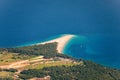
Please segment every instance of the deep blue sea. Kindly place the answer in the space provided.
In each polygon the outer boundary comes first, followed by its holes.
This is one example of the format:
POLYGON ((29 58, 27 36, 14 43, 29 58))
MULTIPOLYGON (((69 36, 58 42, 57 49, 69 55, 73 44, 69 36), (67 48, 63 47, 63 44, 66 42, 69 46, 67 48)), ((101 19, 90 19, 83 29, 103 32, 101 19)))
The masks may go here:
POLYGON ((53 36, 59 37, 59 35, 64 34, 73 34, 79 36, 79 37, 74 39, 69 42, 64 51, 67 54, 77 58, 81 58, 91 60, 98 63, 108 66, 118 68, 120 69, 120 8, 119 10, 120 5, 120 1, 118 0, 0 0, 0 47, 13 47, 32 44, 37 42, 41 42, 45 40, 49 40, 53 36))

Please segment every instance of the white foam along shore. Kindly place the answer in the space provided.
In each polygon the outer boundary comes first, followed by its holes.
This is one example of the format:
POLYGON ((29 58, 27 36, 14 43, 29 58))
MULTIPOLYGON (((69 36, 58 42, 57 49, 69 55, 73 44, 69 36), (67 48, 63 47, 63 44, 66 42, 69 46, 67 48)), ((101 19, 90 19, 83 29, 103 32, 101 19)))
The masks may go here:
POLYGON ((57 48, 58 53, 63 53, 63 50, 68 42, 73 38, 77 36, 75 35, 67 34, 69 35, 64 35, 58 38, 44 42, 35 44, 37 45, 49 43, 57 42, 58 43, 57 48))

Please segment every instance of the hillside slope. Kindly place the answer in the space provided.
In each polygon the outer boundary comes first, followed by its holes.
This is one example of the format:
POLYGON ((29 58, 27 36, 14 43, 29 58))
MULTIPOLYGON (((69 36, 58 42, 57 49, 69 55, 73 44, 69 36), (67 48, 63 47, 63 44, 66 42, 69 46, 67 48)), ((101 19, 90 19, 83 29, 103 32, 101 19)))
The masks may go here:
POLYGON ((120 80, 120 71, 115 69, 113 69, 99 65, 90 61, 83 61, 84 63, 84 65, 78 64, 79 65, 67 66, 56 66, 43 68, 42 70, 40 69, 31 69, 22 71, 20 75, 20 78, 25 79, 31 78, 34 77, 44 77, 49 75, 50 77, 51 75, 51 80, 120 80))
MULTIPOLYGON (((19 79, 28 80, 28 79, 36 77, 39 78, 47 76, 50 76, 51 78, 51 80, 120 80, 120 70, 114 69, 97 64, 90 61, 82 60, 79 60, 71 57, 67 55, 61 54, 58 53, 56 49, 57 47, 57 43, 48 43, 46 44, 30 46, 15 48, 7 48, 5 49, 1 48, 0 51, 1 55, 6 55, 3 57, 7 57, 7 62, 5 62, 11 64, 11 60, 13 61, 17 60, 21 59, 20 60, 25 58, 26 59, 33 60, 37 58, 33 58, 31 59, 32 56, 44 56, 44 59, 48 59, 52 59, 51 63, 49 64, 47 60, 45 64, 45 61, 43 60, 42 64, 41 63, 36 65, 36 63, 34 66, 39 67, 37 68, 28 68, 26 71, 26 69, 20 72, 20 74, 18 74, 19 78, 19 79), (57 61, 60 62, 61 60, 59 59, 66 59, 70 61, 71 61, 69 66, 68 63, 62 64, 62 62, 58 64, 57 64, 53 63, 57 61), (10 56, 9 57, 8 59, 7 55, 13 55, 12 56, 12 60, 10 56), (39 68, 42 65, 44 65, 42 68, 39 68), (83 63, 84 64, 79 64, 82 61, 83 63), (20 58, 23 56, 25 56, 24 58, 20 58), (74 62, 76 63, 78 63, 74 65, 74 62), (44 66, 47 65, 49 65, 50 66, 44 66), (58 58, 57 60, 55 59, 58 58), (55 64, 55 66, 53 65, 55 64), (59 65, 60 64, 62 65, 59 65)), ((7 79, 9 78, 3 79, 0 76, 0 80, 14 80, 12 79, 7 79)), ((11 78, 12 77, 13 79, 14 72, 12 72, 11 78)), ((1 61, 4 62, 4 61, 1 57, 1 61)), ((6 71, 11 71, 11 69, 9 70, 6 71)), ((32 67, 31 65, 33 64, 30 64, 31 67, 32 67)), ((13 69, 12 69, 12 71, 15 70, 13 69)), ((1 72, 3 73, 2 70, 1 72)), ((2 64, 4 64, 3 62, 2 64)), ((5 71, 4 73, 6 73, 5 71)), ((10 73, 11 75, 11 72, 10 73)))

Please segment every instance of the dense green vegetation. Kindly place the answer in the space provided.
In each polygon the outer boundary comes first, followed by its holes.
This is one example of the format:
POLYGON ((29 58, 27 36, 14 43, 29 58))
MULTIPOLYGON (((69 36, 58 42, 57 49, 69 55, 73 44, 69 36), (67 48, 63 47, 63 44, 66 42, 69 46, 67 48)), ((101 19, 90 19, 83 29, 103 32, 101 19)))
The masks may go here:
MULTIPOLYGON (((39 55, 43 55, 45 59, 46 58, 60 57, 65 58, 73 58, 69 56, 64 54, 59 54, 57 50, 57 42, 53 42, 55 43, 49 43, 38 45, 29 46, 14 48, 8 48, 4 49, 6 48, 2 48, 1 47, 0 52, 4 52, 7 51, 13 53, 20 53, 20 54, 18 57, 18 59, 20 55, 24 55, 22 54, 26 55, 30 55, 28 56, 34 55, 38 56, 39 55)), ((17 57, 13 57, 13 58, 17 58, 17 57)))
POLYGON ((14 80, 11 78, 0 78, 0 80, 14 80))
POLYGON ((19 70, 15 69, 11 68, 12 69, 4 69, 0 71, 2 71, 13 72, 17 72, 19 70))
POLYGON ((120 80, 120 71, 114 69, 108 68, 102 66, 89 61, 84 61, 84 66, 79 65, 67 66, 60 66, 48 67, 41 69, 43 70, 39 69, 40 70, 36 69, 31 69, 22 71, 20 75, 20 78, 25 79, 27 79, 35 77, 42 77, 50 75, 51 76, 51 80, 120 80))
MULTIPOLYGON (((57 44, 56 42, 54 43, 49 43, 42 45, 37 45, 21 47, 13 48, 0 48, 0 53, 1 57, 0 58, 1 64, 7 62, 5 63, 10 62, 16 60, 22 60, 31 58, 32 56, 36 56, 43 55, 45 59, 46 58, 50 58, 59 59, 58 57, 66 58, 68 59, 72 59, 76 62, 83 61, 83 65, 78 64, 76 65, 66 66, 68 65, 60 66, 53 66, 45 67, 41 69, 33 69, 23 70, 19 75, 20 78, 24 80, 27 80, 34 77, 40 77, 51 76, 51 80, 120 80, 120 71, 115 69, 113 69, 106 67, 100 65, 92 62, 91 61, 87 61, 79 59, 75 59, 67 55, 63 54, 59 54, 56 49, 57 49, 57 44), (13 54, 14 53, 16 54, 13 54)), ((0 70, 0 72, 6 74, 10 73, 14 73, 18 70, 14 69, 3 69, 5 70, 0 70), (3 72, 4 71, 6 72, 3 72)), ((1 78, 0 79, 1 80, 12 80, 11 77, 14 77, 12 76, 9 78, 5 78, 7 77, 1 78)))
POLYGON ((45 58, 48 58, 56 56, 54 55, 57 54, 57 49, 56 51, 57 45, 57 43, 49 43, 42 45, 43 44, 39 45, 29 46, 14 48, 7 48, 8 51, 11 52, 24 54, 29 55, 44 55, 45 58))
MULTIPOLYGON (((18 57, 20 56, 21 55, 30 55, 28 56, 34 55, 38 56, 39 55, 43 55, 45 59, 46 58, 50 58, 54 57, 58 54, 57 47, 57 43, 55 42, 53 43, 48 43, 39 45, 27 46, 23 47, 11 48, 0 48, 0 53, 6 54, 7 52, 12 53, 20 53, 20 55, 18 57)), ((17 58, 17 57, 13 57, 13 58, 17 58)))

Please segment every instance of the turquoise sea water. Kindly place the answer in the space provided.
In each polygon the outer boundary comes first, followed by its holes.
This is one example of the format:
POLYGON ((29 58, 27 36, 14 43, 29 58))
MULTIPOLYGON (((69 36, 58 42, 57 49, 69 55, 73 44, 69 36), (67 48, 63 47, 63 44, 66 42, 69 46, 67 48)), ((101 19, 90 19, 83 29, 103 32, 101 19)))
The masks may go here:
MULTIPOLYGON (((69 41, 68 42, 65 46, 64 51, 63 49, 63 53, 71 56, 77 58, 85 59, 86 60, 90 60, 103 65, 115 68, 120 68, 120 63, 119 65, 120 59, 120 52, 119 54, 120 50, 119 51, 120 44, 119 42, 120 38, 118 37, 117 37, 109 35, 102 34, 90 35, 87 34, 83 36, 84 35, 77 35, 73 34, 76 36, 74 37, 69 41)), ((27 42, 29 43, 25 44, 20 46, 28 46, 34 44, 36 44, 42 42, 51 40, 61 37, 65 35, 61 34, 62 35, 59 35, 47 38, 47 39, 41 41, 41 40, 34 41, 32 42, 27 42)), ((67 35, 69 35, 68 33, 67 35)))
POLYGON ((49 40, 55 38, 60 37, 60 34, 72 34, 77 35, 77 37, 73 39, 68 43, 63 51, 65 54, 72 55, 73 57, 86 59, 91 60, 104 65, 112 67, 119 68, 120 70, 120 8, 120 1, 118 0, 0 0, 0 47, 8 47, 25 46, 49 40), (57 36, 55 37, 50 38, 52 37, 51 36, 57 36))
POLYGON ((37 40, 31 41, 24 43, 23 43, 19 45, 13 47, 19 47, 28 46, 35 45, 35 44, 44 42, 58 38, 59 38, 65 35, 66 34, 61 34, 63 35, 58 35, 50 37, 49 37, 44 40, 42 39, 41 41, 41 38, 37 40))
POLYGON ((100 35, 93 35, 79 36, 73 39, 67 44, 65 50, 64 48, 64 53, 72 56, 76 58, 86 59, 87 60, 91 60, 98 63, 102 64, 106 66, 117 68, 120 68, 120 63, 119 65, 120 59, 120 49, 119 51, 120 44, 119 42, 120 38, 118 37, 113 36, 109 35, 105 35, 101 34, 102 35, 98 34, 100 35))

